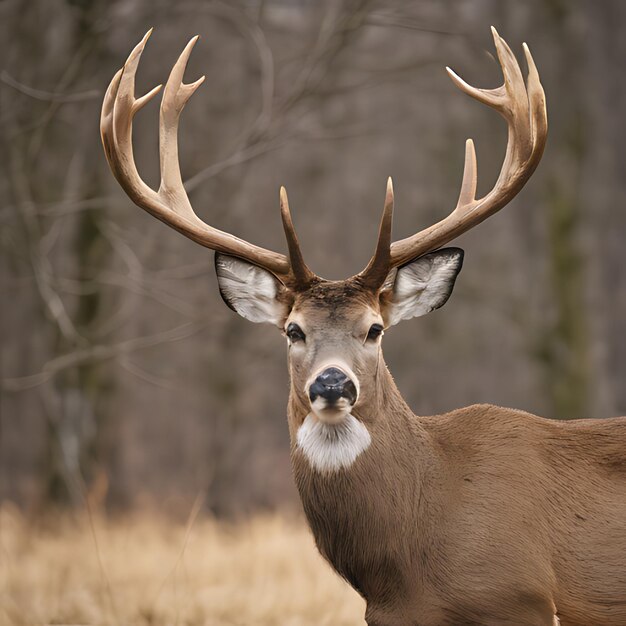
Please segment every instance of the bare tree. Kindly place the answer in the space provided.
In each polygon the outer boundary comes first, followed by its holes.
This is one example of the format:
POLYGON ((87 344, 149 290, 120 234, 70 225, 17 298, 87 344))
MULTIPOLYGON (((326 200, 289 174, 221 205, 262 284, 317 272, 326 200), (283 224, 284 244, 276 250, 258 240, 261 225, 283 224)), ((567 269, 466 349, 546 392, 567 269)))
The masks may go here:
MULTIPOLYGON (((297 227, 312 268, 331 279, 358 268, 370 255, 385 178, 392 173, 396 184, 398 238, 440 218, 453 200, 462 163, 457 147, 472 126, 485 186, 495 177, 505 129, 479 108, 458 101, 441 65, 448 60, 467 77, 497 76, 485 27, 493 22, 515 47, 527 38, 540 62, 553 124, 544 163, 516 205, 461 241, 468 253, 453 306, 414 326, 409 339, 388 333, 386 352, 400 388, 416 412, 434 412, 477 401, 489 401, 550 415, 607 415, 626 410, 620 381, 626 358, 619 329, 626 304, 621 295, 622 179, 619 173, 624 124, 618 113, 622 90, 618 33, 626 16, 615 0, 597 10, 589 3, 479 1, 438 3, 370 0, 152 3, 7 1, 0 6, 0 269, 3 285, 0 493, 21 502, 80 501, 91 491, 112 505, 128 505, 143 493, 173 504, 205 490, 207 507, 224 514, 257 506, 273 506, 292 499, 284 418, 287 382, 278 334, 243 324, 220 303, 210 256, 130 208, 107 171, 96 129, 106 82, 150 25, 156 27, 139 74, 139 89, 161 83, 181 47, 193 33, 202 35, 187 74, 208 78, 188 108, 181 130, 181 162, 193 205, 214 224, 264 246, 279 250, 278 187, 287 184, 297 227), (441 380, 455 382, 441 393, 441 380)), ((156 176, 156 107, 148 108, 139 123, 137 161, 147 180, 156 176)))

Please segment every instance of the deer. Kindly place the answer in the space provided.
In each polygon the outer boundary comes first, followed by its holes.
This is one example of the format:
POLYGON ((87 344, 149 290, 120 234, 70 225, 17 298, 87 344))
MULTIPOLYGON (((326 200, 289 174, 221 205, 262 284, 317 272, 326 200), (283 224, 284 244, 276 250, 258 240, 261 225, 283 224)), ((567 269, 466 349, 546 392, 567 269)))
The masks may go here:
POLYGON ((181 110, 205 78, 186 85, 182 78, 197 37, 191 39, 174 65, 163 92, 159 123, 161 182, 156 192, 142 180, 133 158, 132 123, 135 115, 162 87, 135 98, 135 76, 150 30, 111 80, 101 109, 101 135, 106 158, 117 181, 135 204, 191 240, 214 251, 219 292, 227 305, 248 321, 275 325, 286 335, 290 381, 287 412, 293 474, 307 520, 321 556, 366 600, 365 620, 368 626, 556 626, 626 625, 626 418, 555 421, 521 411, 483 403, 432 416, 416 416, 403 399, 386 365, 381 344, 386 328, 442 307, 449 298, 463 262, 463 250, 444 246, 507 205, 530 179, 542 156, 547 138, 546 98, 528 45, 523 45, 528 71, 526 81, 510 46, 491 28, 505 83, 494 89, 473 88, 447 67, 449 75, 460 90, 504 116, 509 135, 502 169, 491 191, 476 199, 477 166, 473 140, 467 139, 461 189, 455 209, 444 219, 404 239, 392 242, 393 186, 389 178, 376 246, 366 269, 346 280, 328 281, 313 273, 304 261, 284 188, 280 188, 280 208, 288 255, 262 248, 206 224, 193 210, 183 184, 178 159, 177 131, 181 110))

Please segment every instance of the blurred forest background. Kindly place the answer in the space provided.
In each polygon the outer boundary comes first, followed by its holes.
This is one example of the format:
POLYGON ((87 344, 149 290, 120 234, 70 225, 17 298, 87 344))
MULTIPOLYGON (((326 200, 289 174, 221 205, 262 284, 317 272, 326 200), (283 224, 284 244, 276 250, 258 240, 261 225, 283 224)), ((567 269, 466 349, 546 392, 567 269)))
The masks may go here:
MULTIPOLYGON (((298 506, 290 474, 285 410, 288 390, 284 339, 274 328, 246 323, 223 304, 215 281, 212 253, 192 243, 135 207, 114 181, 103 156, 98 127, 100 103, 110 79, 149 27, 156 27, 139 68, 138 94, 163 81, 190 36, 202 35, 189 64, 187 80, 208 76, 182 116, 180 143, 183 174, 197 213, 209 223, 267 248, 285 250, 278 209, 278 186, 285 184, 308 263, 327 278, 343 278, 363 268, 372 250, 387 176, 393 175, 396 192, 395 237, 404 237, 444 216, 453 208, 461 182, 464 138, 472 136, 477 144, 480 194, 492 187, 505 152, 506 127, 497 114, 457 91, 443 69, 448 64, 473 85, 492 88, 502 82, 488 26, 494 24, 521 60, 521 42, 530 44, 547 94, 550 131, 546 153, 533 179, 510 206, 456 242, 466 250, 465 266, 450 303, 431 316, 394 327, 385 337, 385 356, 403 394, 416 413, 430 414, 477 402, 491 402, 557 418, 626 414, 626 171, 626 3, 616 0, 259 0, 207 1, 1 0, 0 5, 0 253, 1 306, 0 499, 34 512, 52 505, 92 506, 113 512, 152 504, 163 512, 186 516, 194 503, 218 516, 240 516, 255 510, 298 506)), ((135 119, 135 152, 147 181, 158 185, 158 106, 152 103, 135 119)))

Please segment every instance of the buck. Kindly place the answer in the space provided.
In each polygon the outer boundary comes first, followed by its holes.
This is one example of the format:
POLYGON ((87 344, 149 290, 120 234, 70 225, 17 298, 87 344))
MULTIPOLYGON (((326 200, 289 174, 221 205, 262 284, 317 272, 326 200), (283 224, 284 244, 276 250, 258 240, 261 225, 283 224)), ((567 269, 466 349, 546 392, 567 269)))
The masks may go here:
POLYGON ((432 417, 415 416, 402 398, 383 360, 381 341, 385 328, 441 307, 449 297, 462 264, 463 250, 441 247, 505 206, 528 181, 543 153, 548 128, 544 94, 529 48, 523 45, 529 72, 526 83, 513 53, 493 29, 493 36, 505 83, 492 91, 472 87, 448 69, 454 83, 464 92, 499 112, 508 124, 508 142, 503 166, 492 191, 476 199, 476 160, 472 140, 467 140, 463 178, 457 206, 447 218, 405 239, 391 243, 393 188, 389 179, 375 252, 364 271, 344 281, 328 281, 314 274, 305 263, 292 222, 286 192, 281 188, 280 203, 289 256, 266 250, 207 225, 195 215, 184 189, 178 164, 177 127, 182 108, 203 80, 183 84, 184 69, 197 38, 191 39, 174 66, 165 87, 160 112, 161 183, 157 192, 144 184, 133 161, 132 119, 161 87, 135 99, 135 75, 149 32, 112 80, 103 103, 100 134, 113 175, 136 204, 192 240, 216 252, 215 263, 220 292, 227 305, 250 321, 272 323, 285 333, 288 345, 290 381, 288 412, 293 474, 319 552, 365 599, 368 626, 520 625, 625 626, 626 618, 626 419, 553 421, 515 410, 488 405, 472 406, 432 417))

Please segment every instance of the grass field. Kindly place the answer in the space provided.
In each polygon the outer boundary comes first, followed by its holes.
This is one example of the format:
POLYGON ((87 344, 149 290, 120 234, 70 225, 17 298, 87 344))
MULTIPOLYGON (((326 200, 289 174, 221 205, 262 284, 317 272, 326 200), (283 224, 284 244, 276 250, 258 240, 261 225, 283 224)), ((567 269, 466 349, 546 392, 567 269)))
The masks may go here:
POLYGON ((235 524, 222 523, 199 516, 191 523, 179 524, 146 514, 110 519, 100 516, 59 516, 35 523, 29 522, 15 509, 5 506, 0 511, 0 624, 10 626, 53 624, 132 626, 163 625, 198 626, 203 625, 342 626, 363 625, 364 603, 320 558, 304 522, 273 516, 259 517, 235 524))

